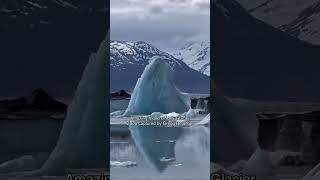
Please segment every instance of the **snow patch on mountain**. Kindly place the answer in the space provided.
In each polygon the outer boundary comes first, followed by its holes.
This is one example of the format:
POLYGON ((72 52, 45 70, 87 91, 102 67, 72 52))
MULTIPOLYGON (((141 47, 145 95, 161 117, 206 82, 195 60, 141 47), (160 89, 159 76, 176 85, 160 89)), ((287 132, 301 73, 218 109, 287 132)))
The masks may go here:
POLYGON ((295 37, 313 44, 320 44, 320 34, 318 28, 320 24, 320 2, 316 0, 283 0, 279 1, 275 0, 261 0, 257 1, 243 0, 237 0, 250 14, 256 18, 265 22, 270 25, 279 29, 295 37))
POLYGON ((193 69, 198 71, 208 76, 210 76, 210 43, 208 42, 203 41, 199 42, 192 42, 187 44, 183 47, 179 49, 172 52, 173 56, 174 56, 178 59, 182 60, 184 62, 190 67, 193 69))

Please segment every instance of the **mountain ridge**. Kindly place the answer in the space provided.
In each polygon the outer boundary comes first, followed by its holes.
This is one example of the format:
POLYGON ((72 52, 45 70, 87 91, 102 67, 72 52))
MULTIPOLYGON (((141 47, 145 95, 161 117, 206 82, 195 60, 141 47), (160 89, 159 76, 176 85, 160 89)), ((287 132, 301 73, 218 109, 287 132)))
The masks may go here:
POLYGON ((177 50, 173 51, 171 54, 178 59, 182 60, 184 62, 190 67, 208 76, 210 76, 210 42, 206 41, 196 41, 188 43, 187 44, 177 50))
POLYGON ((181 91, 199 93, 208 93, 210 88, 209 81, 208 77, 193 69, 192 69, 182 61, 169 54, 158 49, 152 45, 148 43, 141 41, 134 42, 124 41, 110 40, 110 62, 111 84, 111 91, 115 91, 123 89, 127 91, 132 91, 138 78, 139 78, 143 71, 146 65, 148 65, 150 58, 154 56, 158 56, 167 62, 172 68, 174 72, 175 80, 176 85, 181 91))

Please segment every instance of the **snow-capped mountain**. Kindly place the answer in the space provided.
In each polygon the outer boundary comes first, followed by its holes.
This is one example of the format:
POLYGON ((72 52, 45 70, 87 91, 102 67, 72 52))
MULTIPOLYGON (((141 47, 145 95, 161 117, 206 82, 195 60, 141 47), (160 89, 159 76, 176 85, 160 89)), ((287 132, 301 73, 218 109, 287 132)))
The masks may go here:
POLYGON ((313 44, 320 44, 320 35, 319 31, 320 23, 320 1, 316 0, 261 0, 257 1, 243 0, 237 0, 242 6, 256 18, 265 22, 285 32, 302 40, 309 42, 313 44))
POLYGON ((176 57, 176 58, 181 60, 184 62, 193 69, 194 69, 206 75, 210 76, 210 43, 208 42, 203 41, 201 42, 192 42, 187 44, 183 47, 171 53, 176 57))
POLYGON ((165 52, 161 51, 155 47, 145 42, 139 41, 140 42, 117 41, 110 41, 110 55, 111 91, 114 91, 122 89, 132 91, 135 85, 137 80, 142 73, 145 67, 149 62, 150 58, 154 56, 158 56, 169 64, 173 68, 175 80, 177 87, 181 90, 186 92, 199 93, 208 93, 210 89, 209 81, 208 77, 195 70, 191 68, 182 61, 169 54, 165 52))
POLYGON ((5 88, 0 89, 1 96, 19 96, 22 94, 26 94, 35 88, 40 87, 48 90, 48 92, 54 96, 72 96, 86 64, 91 53, 96 52, 101 42, 106 36, 107 31, 109 27, 109 16, 107 12, 109 4, 104 0, 11 0, 1 1, 0 10, 0 56, 2 60, 0 63, 0 81, 5 88), (12 74, 9 79, 7 74, 12 74), (59 68, 59 73, 56 72, 59 68), (15 72, 13 76, 12 72, 15 72))
POLYGON ((291 22, 281 26, 280 29, 298 38, 314 44, 320 45, 320 34, 319 30, 320 24, 320 3, 319 1, 312 4, 299 13, 297 18, 292 21, 291 22))
POLYGON ((1 26, 5 27, 12 24, 26 25, 32 28, 39 26, 48 25, 54 23, 64 17, 69 18, 70 15, 75 16, 82 14, 97 14, 106 13, 107 10, 105 1, 101 0, 96 1, 92 2, 87 2, 83 0, 18 0, 14 1, 7 1, 1 2, 0 12, 1 26))

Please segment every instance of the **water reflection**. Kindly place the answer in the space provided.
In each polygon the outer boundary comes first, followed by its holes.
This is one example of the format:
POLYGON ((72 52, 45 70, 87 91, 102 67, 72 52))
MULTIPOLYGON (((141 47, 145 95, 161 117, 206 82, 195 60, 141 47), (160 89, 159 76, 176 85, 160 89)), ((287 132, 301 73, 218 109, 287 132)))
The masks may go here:
POLYGON ((130 131, 133 139, 137 147, 140 152, 153 167, 160 172, 164 171, 173 160, 174 162, 176 158, 175 155, 175 148, 176 142, 181 136, 183 131, 183 127, 170 127, 148 126, 130 126, 130 131))

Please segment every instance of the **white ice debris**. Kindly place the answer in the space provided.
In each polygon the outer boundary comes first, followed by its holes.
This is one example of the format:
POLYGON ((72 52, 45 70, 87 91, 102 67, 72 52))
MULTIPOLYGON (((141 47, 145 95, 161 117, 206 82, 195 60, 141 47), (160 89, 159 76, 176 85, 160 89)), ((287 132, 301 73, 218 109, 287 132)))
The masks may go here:
POLYGON ((165 119, 170 119, 177 118, 181 116, 180 114, 175 112, 170 112, 172 113, 165 114, 159 117, 165 119))
POLYGON ((196 124, 202 125, 206 125, 210 124, 210 114, 209 114, 198 123, 196 124))
POLYGON ((116 161, 110 161, 110 166, 113 167, 128 167, 137 166, 137 163, 136 162, 128 161, 122 161, 124 162, 116 161))
POLYGON ((124 113, 124 110, 117 110, 119 111, 115 111, 111 113, 110 114, 111 117, 120 116, 124 113))
POLYGON ((163 113, 159 112, 154 112, 149 116, 152 117, 160 117, 164 115, 163 113))

